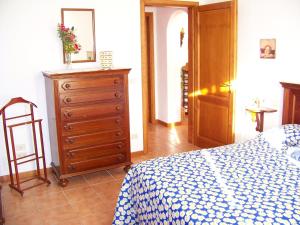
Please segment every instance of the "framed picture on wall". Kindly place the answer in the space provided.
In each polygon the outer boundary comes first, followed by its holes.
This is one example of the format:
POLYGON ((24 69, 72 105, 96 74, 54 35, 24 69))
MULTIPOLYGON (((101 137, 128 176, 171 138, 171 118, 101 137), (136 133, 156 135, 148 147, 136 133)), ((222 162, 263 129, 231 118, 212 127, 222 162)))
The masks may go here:
POLYGON ((260 58, 265 59, 275 59, 276 55, 276 39, 260 39, 260 58))

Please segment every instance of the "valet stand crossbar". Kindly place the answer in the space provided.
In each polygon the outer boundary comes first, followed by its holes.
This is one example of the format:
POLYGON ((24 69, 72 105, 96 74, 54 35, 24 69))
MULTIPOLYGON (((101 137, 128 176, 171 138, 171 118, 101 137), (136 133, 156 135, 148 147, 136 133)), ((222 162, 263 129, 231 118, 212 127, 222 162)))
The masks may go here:
POLYGON ((2 115, 3 123, 4 134, 7 157, 9 169, 10 182, 9 187, 19 192, 23 197, 24 191, 46 183, 47 183, 49 186, 50 182, 47 177, 47 173, 44 150, 43 135, 42 130, 41 119, 34 119, 34 107, 38 108, 35 104, 20 97, 12 98, 0 111, 0 115, 2 115), (33 144, 34 148, 34 153, 24 156, 17 158, 13 130, 14 127, 23 126, 26 125, 31 125, 32 129, 33 144), (6 117, 5 110, 10 106, 17 103, 24 103, 30 105, 30 113, 12 117, 6 117), (36 173, 33 177, 24 180, 20 180, 20 178, 18 166, 22 164, 28 163, 33 161, 37 162, 36 163, 36 173), (21 184, 35 179, 42 181, 30 186, 25 188, 21 188, 21 184), (37 143, 36 124, 38 124, 40 139, 41 149, 41 154, 39 155, 38 147, 37 143), (29 118, 29 120, 24 122, 7 125, 7 121, 11 121, 22 118, 29 118), (43 177, 41 173, 40 160, 42 160, 42 164, 44 176, 43 177), (10 137, 10 144, 9 143, 8 130, 10 137), (15 173, 15 177, 14 179, 13 168, 15 173), (11 144, 11 152, 10 150, 10 146, 11 144), (10 156, 12 151, 12 157, 10 156))

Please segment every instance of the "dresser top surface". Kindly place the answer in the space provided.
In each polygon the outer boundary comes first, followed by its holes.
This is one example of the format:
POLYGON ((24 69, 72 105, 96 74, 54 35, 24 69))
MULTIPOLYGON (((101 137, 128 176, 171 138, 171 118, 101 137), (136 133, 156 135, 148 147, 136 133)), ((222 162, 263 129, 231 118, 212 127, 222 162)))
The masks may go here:
POLYGON ((67 76, 72 76, 80 74, 84 75, 88 74, 93 75, 97 75, 101 74, 103 75, 124 74, 128 74, 131 69, 127 68, 122 68, 114 69, 104 70, 100 68, 85 68, 83 69, 67 69, 63 70, 47 71, 43 71, 43 75, 46 77, 54 79, 57 78, 59 78, 67 76))

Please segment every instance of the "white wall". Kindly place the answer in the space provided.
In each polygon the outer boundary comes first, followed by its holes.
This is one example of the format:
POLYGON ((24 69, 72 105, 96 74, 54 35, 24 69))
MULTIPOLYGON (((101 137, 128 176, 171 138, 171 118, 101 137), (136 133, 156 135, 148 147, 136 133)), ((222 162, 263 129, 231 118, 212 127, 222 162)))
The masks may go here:
POLYGON ((168 102, 168 79, 167 72, 168 74, 167 65, 167 44, 166 46, 167 40, 167 30, 168 22, 169 18, 173 11, 163 13, 164 8, 157 8, 155 16, 156 18, 156 30, 153 32, 156 33, 157 39, 154 40, 156 43, 155 55, 157 64, 155 66, 156 70, 155 79, 156 103, 156 119, 166 122, 168 121, 168 108, 167 110, 168 102))
MULTIPOLYGON (((95 8, 95 13, 96 39, 97 59, 97 63, 89 63, 73 64, 73 68, 79 68, 94 67, 99 65, 99 61, 98 54, 100 50, 112 50, 114 59, 114 67, 132 68, 129 77, 130 118, 131 144, 132 151, 143 150, 143 145, 141 83, 141 63, 140 40, 140 11, 139 0, 112 0, 108 1, 90 0, 46 0, 42 1, 38 0, 0 0, 0 107, 4 105, 10 98, 21 96, 32 101, 38 105, 38 116, 43 119, 43 127, 47 164, 48 166, 51 160, 44 84, 44 80, 41 71, 46 70, 55 70, 65 68, 62 56, 62 46, 56 31, 57 24, 61 22, 60 8, 95 8)), ((3 134, 1 125, 0 142, 0 176, 8 173, 4 141, 3 134)), ((23 140, 17 141, 26 143, 27 137, 23 136, 23 140)), ((26 171, 32 167, 26 167, 26 171)))
POLYGON ((236 102, 236 141, 241 141, 254 136, 254 125, 251 121, 249 115, 245 111, 245 107, 253 102, 254 97, 258 97, 263 100, 265 105, 276 108, 279 112, 265 115, 265 129, 281 125, 282 111, 282 89, 279 83, 280 81, 287 80, 294 82, 300 82, 299 52, 300 52, 300 0, 288 0, 290 1, 279 0, 275 1, 271 0, 238 0, 238 58, 237 79, 236 102), (260 59, 259 54, 259 39, 276 38, 277 52, 276 59, 260 59))
POLYGON ((182 91, 181 86, 181 70, 184 65, 188 62, 188 15, 186 9, 177 9, 172 13, 168 23, 167 32, 167 59, 168 95, 168 103, 167 107, 168 111, 168 120, 164 122, 171 123, 180 122, 181 120, 182 91), (180 46, 180 32, 183 27, 185 32, 182 46, 180 46))
MULTIPOLYGON (((60 21, 60 8, 76 7, 81 8, 94 8, 96 20, 96 43, 97 53, 101 50, 114 50, 114 66, 119 67, 132 67, 129 79, 130 95, 131 137, 132 151, 142 150, 142 123, 140 41, 140 17, 139 0, 112 0, 108 1, 90 0, 46 0, 42 1, 36 0, 0 0, 0 107, 12 97, 22 96, 35 102, 39 106, 38 116, 44 120, 43 124, 45 141, 47 164, 51 161, 47 124, 44 82, 41 71, 61 69, 65 67, 62 63, 62 47, 55 28, 60 21)), ((280 112, 266 115, 265 127, 267 128, 279 125, 281 121, 282 101, 282 89, 278 82, 284 80, 300 82, 300 72, 298 51, 300 53, 300 0, 250 0, 238 0, 238 71, 236 111, 236 140, 240 141, 253 135, 254 127, 244 109, 245 107, 258 92, 267 105, 276 107, 280 112), (259 38, 277 38, 277 56, 275 60, 263 60, 259 58, 259 38)), ((2 129, 1 128, 0 139, 0 175, 7 174, 7 166, 2 129)), ((90 63, 74 64, 73 67, 96 67, 98 63, 90 63)))

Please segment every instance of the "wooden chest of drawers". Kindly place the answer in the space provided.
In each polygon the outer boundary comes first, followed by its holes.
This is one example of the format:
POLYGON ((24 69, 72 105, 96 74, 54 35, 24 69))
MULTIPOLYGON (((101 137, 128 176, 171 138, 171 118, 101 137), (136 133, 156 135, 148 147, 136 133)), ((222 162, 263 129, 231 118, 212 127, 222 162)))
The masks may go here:
POLYGON ((66 186, 68 182, 67 178, 69 177, 104 169, 123 166, 127 167, 131 165, 130 148, 129 115, 128 102, 128 74, 131 69, 119 69, 117 70, 100 70, 80 71, 44 72, 46 88, 47 106, 48 118, 52 158, 52 168, 62 186, 66 186))

